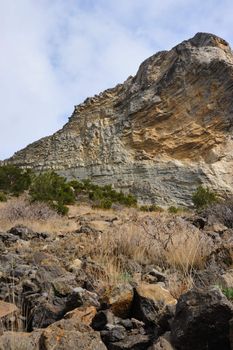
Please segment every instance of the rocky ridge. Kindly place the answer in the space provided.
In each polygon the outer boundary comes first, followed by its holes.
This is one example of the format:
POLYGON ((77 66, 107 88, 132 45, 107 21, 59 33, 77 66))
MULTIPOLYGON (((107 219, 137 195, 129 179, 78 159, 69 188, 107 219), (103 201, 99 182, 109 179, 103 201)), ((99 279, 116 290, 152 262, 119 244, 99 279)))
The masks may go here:
POLYGON ((186 205, 191 203, 191 194, 199 184, 208 185, 223 194, 232 194, 233 190, 232 170, 233 172, 232 135, 233 105, 233 55, 230 47, 226 41, 212 34, 198 33, 191 39, 183 42, 169 51, 158 52, 143 62, 135 76, 127 79, 124 83, 86 100, 76 107, 68 122, 61 130, 30 145, 4 162, 40 171, 52 169, 69 178, 90 178, 98 184, 112 184, 118 189, 129 190, 145 203, 155 203, 161 205, 186 205))

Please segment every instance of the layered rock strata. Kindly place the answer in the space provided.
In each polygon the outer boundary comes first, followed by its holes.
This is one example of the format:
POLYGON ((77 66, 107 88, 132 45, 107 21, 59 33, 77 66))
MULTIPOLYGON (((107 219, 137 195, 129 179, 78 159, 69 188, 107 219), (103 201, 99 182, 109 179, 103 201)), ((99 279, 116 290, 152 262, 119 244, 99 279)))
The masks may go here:
POLYGON ((183 42, 169 51, 158 52, 143 62, 135 76, 127 79, 124 83, 86 100, 75 108, 68 122, 61 130, 30 145, 18 152, 5 162, 41 171, 52 169, 69 178, 89 178, 99 184, 113 184, 115 188, 130 191, 138 196, 140 200, 146 203, 156 203, 162 205, 190 205, 192 193, 199 184, 210 186, 222 194, 233 194, 233 134, 232 130, 233 114, 233 55, 230 47, 226 41, 212 34, 198 33, 191 39, 183 42))

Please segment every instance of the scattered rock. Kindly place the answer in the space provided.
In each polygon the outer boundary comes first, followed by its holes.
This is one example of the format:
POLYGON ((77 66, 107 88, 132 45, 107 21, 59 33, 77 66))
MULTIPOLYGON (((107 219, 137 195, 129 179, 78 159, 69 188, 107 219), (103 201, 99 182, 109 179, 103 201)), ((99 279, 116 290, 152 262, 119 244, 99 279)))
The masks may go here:
POLYGON ((133 288, 131 285, 126 283, 127 284, 121 284, 109 289, 107 293, 105 293, 104 300, 103 300, 110 308, 115 316, 126 318, 128 317, 131 309, 134 293, 133 288))
POLYGON ((72 272, 77 271, 75 270, 80 270, 82 266, 82 262, 81 260, 77 258, 78 259, 73 260, 71 264, 68 266, 68 270, 72 272))
POLYGON ((79 320, 80 323, 90 326, 97 312, 95 307, 94 306, 91 306, 87 307, 80 307, 73 310, 67 313, 64 317, 66 319, 72 318, 73 319, 79 320))
POLYGON ((201 350, 208 349, 212 350, 219 349, 230 349, 229 336, 229 321, 233 315, 233 306, 218 289, 212 289, 208 290, 193 290, 182 295, 178 301, 175 314, 174 319, 171 325, 171 330, 172 344, 180 350, 201 350))
POLYGON ((168 313, 167 312, 166 306, 176 305, 177 301, 171 295, 168 290, 167 290, 158 284, 144 284, 144 283, 136 288, 135 293, 132 309, 132 316, 147 323, 153 323, 158 324, 161 318, 164 317, 164 312, 168 313))
POLYGON ((100 310, 95 316, 92 321, 92 323, 91 325, 94 330, 99 330, 99 331, 104 329, 107 324, 115 324, 116 322, 116 318, 112 312, 108 310, 100 310))
POLYGON ((108 349, 111 350, 143 350, 147 349, 150 344, 151 344, 151 340, 149 336, 147 335, 135 334, 137 335, 130 335, 125 338, 125 339, 118 342, 111 343, 108 345, 108 349))
POLYGON ((87 325, 80 323, 80 320, 75 318, 64 319, 54 323, 45 329, 42 334, 41 341, 41 348, 44 350, 65 350, 63 349, 69 350, 73 349, 86 350, 107 350, 104 344, 101 340, 100 336, 98 332, 94 331, 87 325))
POLYGON ((170 332, 168 332, 164 334, 165 335, 159 337, 152 346, 147 349, 149 350, 174 350, 176 349, 172 346, 170 338, 170 332))

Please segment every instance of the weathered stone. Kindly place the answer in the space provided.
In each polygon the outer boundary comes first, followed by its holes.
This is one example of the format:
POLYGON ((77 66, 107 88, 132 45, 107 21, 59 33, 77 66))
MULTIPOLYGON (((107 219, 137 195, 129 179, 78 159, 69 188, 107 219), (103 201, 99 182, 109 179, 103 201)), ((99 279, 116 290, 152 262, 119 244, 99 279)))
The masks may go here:
POLYGON ((91 325, 94 330, 103 330, 107 324, 115 324, 115 321, 116 319, 112 312, 108 310, 100 310, 93 319, 91 325))
POLYGON ((101 331, 101 337, 105 344, 107 344, 120 341, 124 339, 126 336, 126 331, 124 327, 119 325, 117 325, 110 328, 111 329, 101 331))
POLYGON ((105 294, 104 302, 108 304, 114 315, 119 316, 117 317, 127 318, 129 315, 134 295, 133 288, 130 284, 121 284, 109 289, 107 294, 105 294))
POLYGON ((40 345, 43 350, 65 350, 63 349, 70 350, 76 349, 83 350, 106 350, 106 348, 102 341, 101 341, 99 333, 94 331, 87 325, 80 323, 80 319, 72 318, 59 321, 51 325, 45 329, 42 335, 40 345))
POLYGON ((129 77, 125 82, 94 97, 86 99, 83 103, 76 107, 68 123, 60 130, 50 137, 46 137, 30 145, 25 149, 18 152, 4 163, 32 168, 37 171, 53 169, 69 178, 90 178, 95 182, 101 184, 111 183, 116 188, 129 189, 145 202, 156 202, 162 205, 170 205, 175 202, 179 205, 191 204, 192 193, 200 183, 211 187, 224 194, 233 194, 232 118, 233 68, 233 54, 227 42, 212 34, 198 33, 191 39, 183 42, 169 51, 158 52, 142 63, 135 77, 129 77), (49 156, 44 156, 45 148, 49 156))
POLYGON ((167 333, 164 335, 159 337, 156 341, 152 346, 147 349, 149 350, 175 350, 175 349, 172 345, 170 341, 170 336, 167 331, 167 333))
POLYGON ((181 296, 178 302, 174 319, 171 325, 172 344, 180 350, 201 350, 208 349, 212 350, 219 349, 230 349, 229 334, 229 321, 233 315, 233 306, 218 289, 203 290, 192 290, 181 296))
POLYGON ((72 271, 80 270, 82 266, 82 262, 81 260, 77 258, 78 259, 73 260, 68 267, 69 271, 74 272, 72 271))
POLYGON ((19 332, 6 332, 1 336, 0 337, 0 350, 41 350, 40 343, 40 339, 42 331, 38 330, 40 331, 35 331, 31 333, 19 332))
POLYGON ((95 316, 97 312, 95 307, 94 306, 91 306, 87 307, 83 307, 77 308, 67 313, 64 317, 66 319, 72 318, 80 321, 80 323, 90 326, 92 322, 92 321, 95 316))
POLYGON ((132 313, 134 317, 147 323, 156 323, 158 326, 161 319, 165 318, 165 314, 168 314, 168 317, 172 315, 166 307, 169 306, 176 305, 177 301, 171 295, 168 290, 162 287, 158 284, 147 284, 143 283, 136 288, 134 300, 132 308, 132 313))
POLYGON ((150 337, 147 335, 135 334, 137 335, 131 335, 127 336, 124 340, 118 342, 112 343, 109 344, 108 347, 109 350, 143 350, 147 349, 151 342, 150 337))

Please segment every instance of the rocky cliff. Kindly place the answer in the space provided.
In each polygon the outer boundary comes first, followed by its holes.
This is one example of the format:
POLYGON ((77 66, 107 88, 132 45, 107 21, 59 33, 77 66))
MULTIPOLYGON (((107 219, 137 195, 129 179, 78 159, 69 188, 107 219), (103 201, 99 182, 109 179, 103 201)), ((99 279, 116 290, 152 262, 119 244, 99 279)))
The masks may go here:
POLYGON ((143 202, 153 202, 162 205, 176 204, 180 205, 189 204, 192 191, 200 184, 208 185, 222 193, 233 193, 233 134, 232 130, 233 118, 233 55, 231 49, 226 41, 212 34, 198 33, 191 39, 183 42, 169 51, 159 52, 146 60, 140 66, 136 76, 128 78, 124 83, 86 100, 76 107, 68 122, 61 130, 30 145, 17 153, 5 162, 31 168, 37 171, 53 169, 69 178, 90 178, 95 182, 101 184, 111 183, 117 188, 134 192, 143 202))

